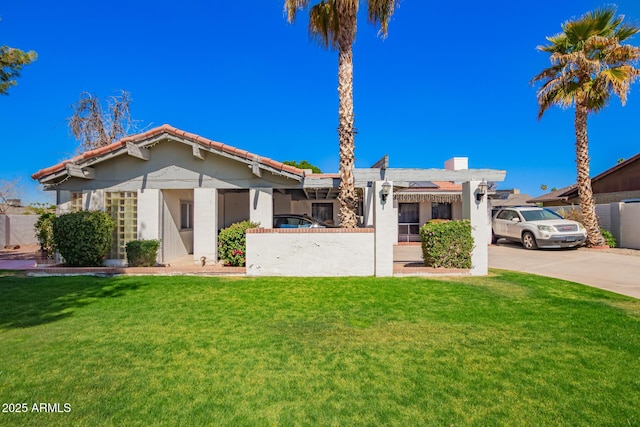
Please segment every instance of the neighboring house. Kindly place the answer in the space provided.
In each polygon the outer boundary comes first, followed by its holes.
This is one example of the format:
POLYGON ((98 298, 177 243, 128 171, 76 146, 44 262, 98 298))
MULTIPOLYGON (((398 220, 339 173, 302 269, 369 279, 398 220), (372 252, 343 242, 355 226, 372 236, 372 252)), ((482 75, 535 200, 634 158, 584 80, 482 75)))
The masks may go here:
MULTIPOLYGON (((640 190, 640 153, 591 178, 592 186, 596 207, 596 212, 600 226, 613 234, 619 246, 629 248, 640 249, 640 235, 639 231, 640 217, 640 190)), ((536 203, 546 207, 562 207, 573 206, 579 209, 580 203, 577 186, 574 184, 529 200, 529 202, 536 203)))
POLYGON ((20 199, 10 199, 5 203, 0 203, 0 214, 15 214, 13 215, 22 214, 26 214, 30 213, 30 208, 23 206, 20 199))
MULTIPOLYGON (((640 198, 640 153, 628 159, 603 172, 592 179, 592 186, 595 202, 597 204, 605 204, 624 201, 630 199, 640 198)), ((529 200, 527 202, 539 204, 543 206, 555 206, 580 205, 577 186, 574 184, 529 200)))
POLYGON ((529 202, 531 196, 527 194, 523 194, 517 189, 510 189, 508 190, 495 190, 489 197, 493 208, 509 207, 524 206, 535 206, 535 204, 529 202))
MULTIPOLYGON (((306 214, 325 221, 338 222, 339 205, 336 199, 340 180, 338 174, 316 174, 169 126, 164 125, 140 134, 127 137, 110 145, 86 152, 74 158, 39 171, 31 176, 42 184, 45 190, 57 192, 57 214, 83 209, 102 210, 110 213, 116 224, 109 264, 123 264, 126 257, 125 246, 128 241, 136 239, 158 239, 162 241, 159 260, 165 262, 191 253, 197 261, 202 255, 211 261, 217 260, 217 237, 219 230, 239 221, 249 219, 266 228, 272 228, 273 215, 289 213, 306 214)), ((503 181, 506 172, 487 169, 473 170, 463 169, 387 169, 387 160, 381 164, 353 171, 360 196, 359 211, 362 227, 371 227, 374 223, 374 204, 373 183, 388 180, 393 182, 395 203, 391 207, 399 210, 402 224, 412 224, 417 214, 418 224, 434 217, 462 218, 461 186, 451 182, 478 182, 484 180, 503 181)), ((405 237, 412 240, 416 234, 412 227, 405 237)))

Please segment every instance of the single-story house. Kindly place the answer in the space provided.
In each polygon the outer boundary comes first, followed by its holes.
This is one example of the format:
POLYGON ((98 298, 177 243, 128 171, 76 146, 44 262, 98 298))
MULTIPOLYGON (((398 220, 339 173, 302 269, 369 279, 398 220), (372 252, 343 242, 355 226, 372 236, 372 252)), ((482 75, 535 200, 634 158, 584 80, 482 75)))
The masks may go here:
MULTIPOLYGON (((197 263, 203 255, 213 263, 217 258, 217 237, 219 230, 239 221, 249 219, 271 229, 274 215, 287 213, 306 214, 322 220, 338 222, 339 205, 337 201, 339 178, 338 174, 316 174, 222 143, 189 133, 168 125, 163 125, 140 134, 129 136, 110 145, 92 150, 37 172, 31 176, 43 185, 44 189, 57 192, 57 214, 83 209, 102 210, 110 213, 116 224, 109 264, 117 265, 126 263, 125 244, 133 239, 160 239, 162 243, 158 261, 165 262, 190 253, 197 263)), ((374 194, 375 182, 393 181, 393 207, 398 213, 395 242, 399 239, 414 240, 417 235, 416 225, 435 217, 458 219, 463 217, 462 185, 454 182, 479 184, 482 180, 501 181, 507 172, 488 169, 466 169, 466 159, 452 159, 450 166, 444 169, 389 169, 386 157, 371 168, 354 169, 355 184, 360 196, 359 215, 362 227, 374 227, 375 205, 381 200, 374 194)))
MULTIPOLYGON (((596 204, 605 204, 619 202, 630 199, 640 198, 640 152, 638 154, 622 162, 592 178, 591 182, 595 201, 596 204)), ((580 205, 577 185, 573 184, 529 200, 527 202, 539 204, 546 207, 553 206, 580 205)))
POLYGON ((527 201, 531 199, 531 195, 520 193, 520 189, 509 189, 507 190, 496 190, 489 195, 492 208, 512 207, 521 206, 535 206, 535 204, 527 201))

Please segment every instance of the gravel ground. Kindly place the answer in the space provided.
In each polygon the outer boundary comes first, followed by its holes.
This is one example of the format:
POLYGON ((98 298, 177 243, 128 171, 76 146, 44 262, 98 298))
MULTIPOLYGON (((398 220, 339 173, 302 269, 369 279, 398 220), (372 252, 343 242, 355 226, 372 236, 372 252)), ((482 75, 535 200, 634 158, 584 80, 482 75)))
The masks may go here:
POLYGON ((11 249, 5 248, 0 251, 0 260, 18 260, 35 259, 36 253, 40 247, 39 245, 22 245, 16 249, 11 249))
POLYGON ((608 252, 617 254, 622 255, 636 256, 640 256, 640 250, 636 249, 617 248, 599 249, 582 248, 578 249, 581 251, 596 252, 608 252))

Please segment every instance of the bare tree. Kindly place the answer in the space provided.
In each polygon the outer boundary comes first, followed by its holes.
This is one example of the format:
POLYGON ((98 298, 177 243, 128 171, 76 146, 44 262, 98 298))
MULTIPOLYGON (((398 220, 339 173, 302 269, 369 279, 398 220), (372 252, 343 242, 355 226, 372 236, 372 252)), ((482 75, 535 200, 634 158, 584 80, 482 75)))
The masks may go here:
POLYGON ((109 97, 106 104, 106 112, 103 108, 102 102, 98 97, 87 92, 82 92, 77 103, 72 105, 74 112, 72 116, 68 119, 70 132, 79 142, 79 151, 85 151, 108 145, 136 130, 136 122, 130 118, 130 106, 132 99, 129 92, 122 89, 120 95, 109 97))
POLYGON ((8 180, 0 180, 0 214, 5 213, 12 204, 13 200, 18 199, 19 197, 19 193, 18 184, 20 180, 19 178, 10 181, 8 180))

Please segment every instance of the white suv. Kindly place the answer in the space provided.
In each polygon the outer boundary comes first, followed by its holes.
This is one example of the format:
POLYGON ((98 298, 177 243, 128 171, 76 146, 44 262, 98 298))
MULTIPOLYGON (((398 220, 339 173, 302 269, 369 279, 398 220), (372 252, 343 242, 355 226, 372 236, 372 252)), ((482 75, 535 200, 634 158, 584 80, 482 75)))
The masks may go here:
POLYGON ((575 247, 582 245, 586 240, 586 231, 583 225, 578 222, 566 219, 550 210, 537 207, 514 207, 500 209, 492 219, 492 243, 496 243, 499 238, 504 238, 512 241, 521 242, 525 249, 548 248, 575 247))

